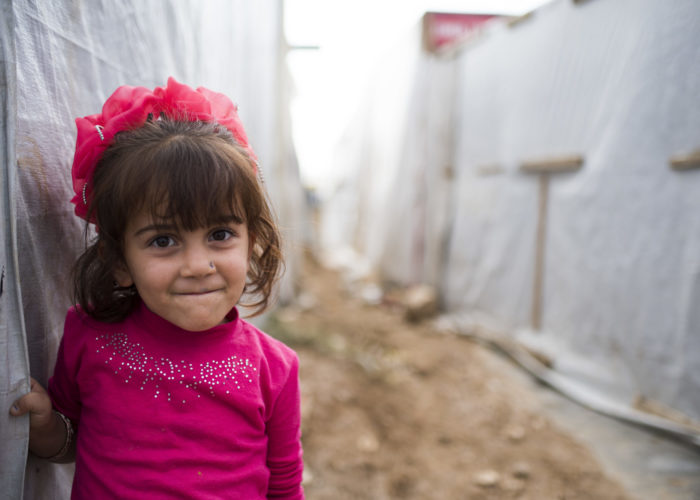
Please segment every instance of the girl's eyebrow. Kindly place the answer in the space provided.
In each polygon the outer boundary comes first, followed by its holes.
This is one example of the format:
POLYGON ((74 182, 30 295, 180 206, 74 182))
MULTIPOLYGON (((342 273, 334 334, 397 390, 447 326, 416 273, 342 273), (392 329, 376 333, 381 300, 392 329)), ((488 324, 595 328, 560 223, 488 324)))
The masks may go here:
MULTIPOLYGON (((150 224, 139 229, 133 234, 136 237, 144 233, 153 231, 157 232, 166 231, 177 231, 177 225, 165 222, 163 223, 158 223, 150 224)), ((241 217, 234 215, 218 218, 214 221, 212 221, 211 225, 234 223, 239 225, 244 223, 244 221, 241 217)))
POLYGON ((158 232, 163 231, 173 231, 177 228, 171 224, 151 224, 141 228, 134 233, 134 236, 138 236, 144 233, 152 231, 158 232))

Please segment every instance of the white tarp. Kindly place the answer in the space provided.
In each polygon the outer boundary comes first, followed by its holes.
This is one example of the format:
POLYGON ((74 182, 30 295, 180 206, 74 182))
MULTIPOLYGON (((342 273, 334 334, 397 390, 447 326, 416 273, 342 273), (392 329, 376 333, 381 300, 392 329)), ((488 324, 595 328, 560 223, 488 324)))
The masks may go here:
MULTIPOLYGON (((44 383, 52 371, 65 313, 70 304, 68 278, 73 261, 82 246, 82 222, 72 212, 70 173, 75 136, 74 117, 97 113, 106 97, 120 84, 141 85, 151 88, 165 83, 169 75, 194 87, 203 86, 227 94, 237 103, 251 143, 259 157, 267 186, 293 250, 295 234, 300 225, 303 197, 288 128, 286 76, 281 63, 283 55, 280 1, 209 0, 95 1, 90 2, 9 0, 2 2, 2 43, 0 78, 3 141, 1 151, 4 164, 0 201, 2 205, 0 255, 4 278, 1 293, 0 361, 1 401, 0 497, 11 499, 24 498, 69 498, 72 466, 55 466, 30 457, 25 472, 28 420, 8 417, 10 403, 27 391, 29 373, 44 383)), ((294 274, 297 254, 288 255, 288 274, 294 274)), ((289 295, 292 280, 288 278, 281 293, 289 295)))
POLYGON ((406 284, 425 282, 436 284, 447 311, 507 332, 553 356, 556 370, 622 404, 631 405, 639 395, 700 418, 700 170, 677 171, 669 168, 669 158, 700 151, 700 2, 693 0, 591 0, 584 2, 556 0, 514 26, 500 20, 451 59, 421 54, 418 28, 371 78, 383 84, 374 88, 338 150, 348 172, 354 163, 360 175, 345 177, 327 203, 325 228, 343 227, 343 234, 325 231, 328 248, 350 244, 373 263, 385 280, 406 284), (522 172, 522 163, 573 155, 584 158, 579 171, 550 174, 544 220, 541 324, 531 328, 538 232, 539 175, 522 172))

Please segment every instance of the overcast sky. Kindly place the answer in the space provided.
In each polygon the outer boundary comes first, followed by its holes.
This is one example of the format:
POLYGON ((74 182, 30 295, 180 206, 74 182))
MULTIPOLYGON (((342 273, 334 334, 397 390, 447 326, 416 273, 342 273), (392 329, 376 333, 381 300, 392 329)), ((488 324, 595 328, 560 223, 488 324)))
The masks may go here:
POLYGON ((370 70, 379 56, 396 40, 416 26, 426 11, 466 13, 487 13, 518 16, 524 14, 551 0, 285 0, 285 33, 290 46, 315 46, 319 48, 292 50, 287 59, 296 89, 291 111, 294 129, 294 138, 303 178, 306 183, 324 189, 327 182, 333 147, 359 99, 359 90, 364 88, 370 70))
POLYGON ((483 13, 521 15, 549 1, 547 0, 285 0, 285 28, 290 44, 313 44, 337 46, 351 43, 361 37, 369 42, 375 37, 397 31, 410 26, 417 22, 425 11, 483 13), (361 32, 357 30, 358 25, 362 27, 361 32))

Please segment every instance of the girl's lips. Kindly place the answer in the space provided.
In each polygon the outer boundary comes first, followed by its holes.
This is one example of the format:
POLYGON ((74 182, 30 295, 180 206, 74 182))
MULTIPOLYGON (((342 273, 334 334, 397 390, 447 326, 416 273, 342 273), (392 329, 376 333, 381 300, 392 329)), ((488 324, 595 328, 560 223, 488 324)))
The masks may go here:
POLYGON ((222 288, 218 288, 216 289, 212 289, 193 291, 176 292, 173 294, 177 295, 190 296, 204 295, 217 292, 223 290, 222 288))

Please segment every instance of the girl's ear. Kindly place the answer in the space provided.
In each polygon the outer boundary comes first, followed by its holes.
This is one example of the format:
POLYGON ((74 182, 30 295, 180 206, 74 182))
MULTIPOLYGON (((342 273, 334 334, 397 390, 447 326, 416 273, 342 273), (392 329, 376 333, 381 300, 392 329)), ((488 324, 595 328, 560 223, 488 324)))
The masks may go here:
MULTIPOLYGON (((119 263, 115 267, 113 277, 119 287, 128 288, 134 284, 133 280, 126 264, 123 259, 119 259, 119 263)), ((97 250, 99 258, 104 261, 106 258, 105 243, 101 237, 97 243, 97 250)))
POLYGON ((120 262, 117 266, 114 272, 114 278, 117 283, 120 287, 125 288, 132 286, 134 283, 130 273, 126 265, 120 262))

